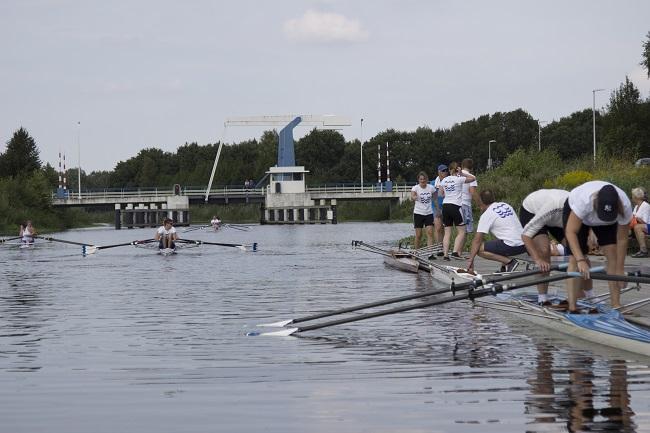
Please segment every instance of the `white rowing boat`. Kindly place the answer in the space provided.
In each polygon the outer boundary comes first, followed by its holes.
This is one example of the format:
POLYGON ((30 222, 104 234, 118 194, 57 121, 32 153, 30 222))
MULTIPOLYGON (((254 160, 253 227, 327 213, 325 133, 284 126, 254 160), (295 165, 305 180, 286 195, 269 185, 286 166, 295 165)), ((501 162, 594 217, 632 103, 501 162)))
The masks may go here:
POLYGON ((163 249, 159 249, 158 253, 163 256, 169 256, 175 254, 176 254, 176 248, 161 248, 163 249))
POLYGON ((384 255, 383 259, 385 264, 390 267, 406 272, 414 273, 418 273, 420 268, 420 262, 412 257, 409 253, 394 250, 389 253, 391 254, 384 255))
POLYGON ((438 281, 445 284, 457 284, 471 282, 475 280, 483 280, 484 276, 464 269, 448 265, 444 265, 432 262, 429 262, 430 272, 433 278, 438 281))
MULTIPOLYGON (((541 306, 537 304, 537 294, 530 294, 501 293, 493 297, 480 298, 475 300, 476 305, 505 312, 521 318, 529 322, 560 333, 579 338, 583 340, 650 357, 650 329, 628 322, 620 312, 602 304, 585 301, 578 301, 578 307, 584 311, 592 311, 592 314, 573 314, 563 311, 559 311, 547 306, 541 306)), ((551 302, 556 305, 563 299, 559 297, 551 297, 551 302)))

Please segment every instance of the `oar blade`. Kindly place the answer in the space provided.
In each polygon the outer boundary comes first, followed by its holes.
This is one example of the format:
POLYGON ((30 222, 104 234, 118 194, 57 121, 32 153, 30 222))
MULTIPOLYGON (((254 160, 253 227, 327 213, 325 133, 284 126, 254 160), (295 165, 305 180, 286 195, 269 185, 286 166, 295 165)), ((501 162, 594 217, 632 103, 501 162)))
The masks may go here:
POLYGON ((82 246, 82 255, 85 256, 89 255, 94 254, 98 251, 98 247, 96 246, 82 246))
POLYGON ((280 321, 271 323, 261 324, 256 325, 259 327, 284 327, 294 322, 293 318, 288 320, 280 321))
POLYGON ((281 337, 290 336, 297 332, 301 330, 298 328, 286 328, 281 330, 269 332, 263 332, 253 331, 246 334, 248 336, 270 336, 281 337))

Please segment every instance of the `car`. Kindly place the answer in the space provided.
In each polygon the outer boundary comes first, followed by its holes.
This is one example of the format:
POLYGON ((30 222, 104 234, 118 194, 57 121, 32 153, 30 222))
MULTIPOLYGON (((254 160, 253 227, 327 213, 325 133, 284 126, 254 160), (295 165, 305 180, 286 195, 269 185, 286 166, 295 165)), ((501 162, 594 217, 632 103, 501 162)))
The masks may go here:
POLYGON ((650 158, 641 158, 636 161, 635 166, 637 167, 650 166, 650 158))

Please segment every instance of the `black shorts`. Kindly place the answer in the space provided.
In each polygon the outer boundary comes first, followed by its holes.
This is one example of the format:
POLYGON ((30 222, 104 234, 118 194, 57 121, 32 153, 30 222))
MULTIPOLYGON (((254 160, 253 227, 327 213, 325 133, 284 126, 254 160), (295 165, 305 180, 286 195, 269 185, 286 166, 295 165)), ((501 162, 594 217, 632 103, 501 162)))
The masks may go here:
MULTIPOLYGON (((590 226, 582 224, 577 235, 581 251, 585 255, 589 252, 588 241, 589 229, 593 230, 598 242, 598 246, 603 246, 615 244, 617 243, 617 235, 618 225, 615 221, 613 224, 601 226, 590 226)), ((563 209, 563 225, 565 230, 571 210, 567 199, 563 209)), ((567 247, 565 255, 573 255, 567 242, 567 247)))
MULTIPOLYGON (((550 234, 557 242, 562 242, 565 237, 563 228, 546 226, 543 226, 533 237, 544 234, 546 235, 550 234)), ((528 211, 522 206, 520 210, 519 217, 520 222, 523 228, 534 218, 535 214, 528 211)))
POLYGON ((464 226, 465 224, 462 214, 461 207, 457 205, 449 203, 443 203, 442 212, 442 219, 444 227, 460 226, 464 226))
POLYGON ((414 213, 413 216, 414 224, 414 228, 422 228, 426 226, 433 226, 433 214, 423 215, 418 214, 414 213))
POLYGON ((509 246, 503 241, 499 239, 489 240, 484 243, 484 251, 503 256, 508 257, 526 253, 526 249, 525 245, 515 246, 509 246))

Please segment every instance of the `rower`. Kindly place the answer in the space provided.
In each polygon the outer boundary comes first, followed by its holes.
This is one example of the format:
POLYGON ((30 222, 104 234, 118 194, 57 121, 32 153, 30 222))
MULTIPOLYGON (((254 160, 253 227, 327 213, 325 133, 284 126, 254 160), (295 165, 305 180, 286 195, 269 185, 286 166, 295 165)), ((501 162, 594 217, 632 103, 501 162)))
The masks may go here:
POLYGON ((503 202, 495 202, 494 193, 487 188, 479 193, 480 199, 479 206, 482 212, 472 244, 467 267, 469 271, 473 271, 474 260, 477 255, 488 260, 498 261, 502 264, 501 272, 513 272, 519 262, 509 257, 525 253, 526 249, 521 238, 523 229, 512 206, 503 202), (496 239, 483 242, 484 235, 492 233, 496 239))
POLYGON ((221 228, 221 221, 217 215, 214 215, 211 221, 210 222, 211 225, 215 231, 219 230, 220 226, 221 228))
POLYGON ((159 241, 159 249, 174 249, 175 245, 174 241, 178 240, 179 238, 177 233, 175 227, 173 227, 173 221, 169 218, 165 218, 161 227, 157 229, 154 239, 159 241))
MULTIPOLYGON (((523 200, 518 219, 523 227, 521 238, 529 254, 543 273, 549 272, 551 252, 549 234, 560 244, 564 239, 564 232, 562 218, 563 209, 569 195, 568 191, 557 189, 542 189, 531 193, 523 200)), ((542 306, 551 304, 547 299, 548 283, 538 284, 538 301, 542 306)))
MULTIPOLYGON (((631 203, 625 192, 611 183, 600 181, 589 181, 575 188, 571 191, 563 209, 563 222, 570 260, 568 270, 573 271, 578 270, 586 281, 582 282, 586 296, 591 298, 592 292, 592 282, 589 278, 590 263, 587 255, 588 251, 587 241, 589 229, 592 229, 597 239, 600 250, 605 255, 607 263, 606 268, 607 274, 614 275, 625 275, 624 264, 627 252, 629 223, 632 217, 632 208, 631 203)), ((569 307, 569 312, 576 312, 578 292, 577 279, 570 279, 567 286, 569 307)), ((615 308, 620 307, 620 291, 624 284, 619 282, 610 281, 609 286, 611 307, 615 308)))
POLYGON ((33 226, 31 220, 27 220, 26 223, 20 225, 19 235, 21 238, 21 244, 34 244, 34 238, 37 234, 36 230, 33 226))
POLYGON ((413 218, 415 233, 414 246, 416 250, 420 248, 420 242, 422 235, 422 229, 424 228, 427 239, 427 244, 430 248, 433 244, 433 212, 431 204, 435 191, 434 187, 428 183, 428 175, 422 170, 418 175, 418 184, 414 185, 411 190, 411 200, 415 202, 413 213, 413 218))

